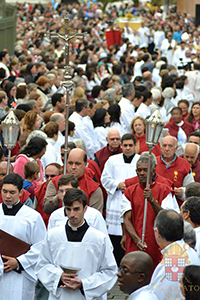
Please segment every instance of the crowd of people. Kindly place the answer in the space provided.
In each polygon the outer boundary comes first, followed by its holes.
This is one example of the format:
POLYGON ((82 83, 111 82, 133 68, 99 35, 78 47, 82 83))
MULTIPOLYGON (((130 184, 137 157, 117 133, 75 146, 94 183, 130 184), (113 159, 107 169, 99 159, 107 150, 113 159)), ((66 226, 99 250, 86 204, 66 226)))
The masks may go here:
POLYGON ((16 41, 13 53, 0 48, 0 121, 4 121, 12 109, 21 124, 16 146, 11 150, 11 165, 7 163, 8 150, 5 145, 3 134, 0 130, 0 183, 1 187, 0 206, 0 251, 2 255, 0 262, 0 287, 2 300, 65 299, 107 299, 107 293, 114 285, 117 279, 120 289, 129 295, 129 299, 199 299, 200 289, 200 126, 200 30, 195 25, 194 19, 187 13, 178 13, 173 6, 163 22, 162 9, 147 3, 139 6, 124 4, 118 7, 109 4, 104 11, 102 4, 91 1, 69 4, 59 3, 45 6, 41 4, 16 4, 17 12, 16 41), (150 168, 148 149, 146 142, 146 120, 157 110, 165 125, 158 143, 152 150, 150 168), (64 86, 66 65, 65 42, 61 37, 66 26, 70 34, 88 33, 83 37, 75 37, 69 41, 69 61, 71 78, 74 84, 70 94, 68 126, 66 128, 66 92, 64 86), (65 151, 65 131, 68 127, 67 174, 63 176, 65 151), (144 241, 142 237, 145 198, 147 202, 146 231, 144 241), (139 30, 133 29, 131 19, 138 16, 141 22, 139 30), (119 25, 118 17, 126 17, 127 21, 122 29, 119 25), (69 17, 69 24, 63 24, 67 12, 69 17), (18 248, 27 246, 26 250, 17 253, 18 248))

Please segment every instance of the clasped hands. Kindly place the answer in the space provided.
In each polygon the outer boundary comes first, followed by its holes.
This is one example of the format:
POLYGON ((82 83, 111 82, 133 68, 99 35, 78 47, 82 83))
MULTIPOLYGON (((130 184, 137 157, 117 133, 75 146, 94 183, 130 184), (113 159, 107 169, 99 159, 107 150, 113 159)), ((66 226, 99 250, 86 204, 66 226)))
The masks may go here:
POLYGON ((63 272, 61 276, 61 280, 63 283, 64 284, 59 287, 72 290, 75 290, 79 288, 82 288, 82 281, 80 279, 76 278, 78 275, 79 274, 75 274, 67 273, 63 272))

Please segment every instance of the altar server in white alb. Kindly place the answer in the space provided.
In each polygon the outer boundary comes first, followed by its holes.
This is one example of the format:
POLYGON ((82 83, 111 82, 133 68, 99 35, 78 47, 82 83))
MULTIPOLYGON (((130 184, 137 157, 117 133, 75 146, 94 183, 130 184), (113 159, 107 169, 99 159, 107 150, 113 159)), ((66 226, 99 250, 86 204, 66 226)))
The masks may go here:
POLYGON ((36 269, 37 276, 50 293, 49 300, 64 300, 68 299, 73 300, 80 300, 85 299, 89 300, 96 299, 103 299, 105 293, 112 288, 116 281, 117 266, 108 241, 105 234, 89 226, 84 218, 84 214, 87 208, 87 198, 84 192, 76 188, 72 188, 66 191, 64 198, 64 203, 68 219, 65 225, 53 228, 49 230, 43 243, 36 269), (74 271, 74 274, 69 270, 74 271))
MULTIPOLYGON (((108 234, 105 221, 101 213, 96 209, 88 206, 85 213, 84 217, 89 226, 90 226, 97 229, 102 232, 106 235, 108 235, 108 234)), ((59 179, 58 184, 58 189, 59 199, 63 200, 65 194, 68 189, 73 188, 79 188, 79 184, 78 180, 75 176, 71 174, 66 174, 68 175, 64 175, 59 179)), ((62 225, 65 225, 68 218, 67 215, 65 207, 63 206, 52 213, 49 219, 48 228, 48 230, 55 227, 62 225)))
POLYGON ((16 258, 5 255, 2 256, 5 261, 4 264, 4 272, 1 280, 0 281, 0 300, 33 300, 35 293, 35 283, 37 279, 34 268, 38 259, 39 254, 42 242, 45 236, 46 230, 44 223, 39 213, 28 207, 20 202, 19 197, 22 192, 23 180, 21 176, 12 172, 4 178, 1 191, 3 200, 3 202, 0 206, 0 229, 13 236, 31 245, 30 250, 16 258))
POLYGON ((137 154, 135 154, 135 145, 136 141, 135 137, 131 134, 124 134, 121 140, 121 146, 123 153, 111 156, 106 162, 102 173, 101 180, 102 184, 106 190, 108 194, 106 205, 106 221, 108 228, 108 232, 114 247, 114 253, 118 266, 124 254, 124 252, 120 245, 120 243, 122 236, 122 218, 121 220, 120 215, 122 196, 122 191, 126 189, 125 179, 127 179, 136 176, 136 163, 140 156, 137 154))

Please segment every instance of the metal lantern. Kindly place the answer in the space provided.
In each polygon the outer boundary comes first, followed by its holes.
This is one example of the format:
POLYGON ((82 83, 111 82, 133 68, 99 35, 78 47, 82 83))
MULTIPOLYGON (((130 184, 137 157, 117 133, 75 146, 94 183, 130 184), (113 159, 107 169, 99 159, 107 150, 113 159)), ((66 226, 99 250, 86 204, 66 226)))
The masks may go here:
POLYGON ((1 124, 2 126, 3 135, 4 141, 5 146, 8 148, 8 159, 7 170, 7 174, 9 174, 9 168, 10 162, 11 150, 16 144, 20 127, 20 123, 13 111, 10 111, 10 112, 1 124))
MULTIPOLYGON (((148 158, 148 171, 147 175, 146 188, 148 188, 149 187, 150 175, 151 152, 156 145, 157 145, 159 138, 162 132, 163 126, 164 128, 164 123, 161 118, 160 114, 158 110, 156 110, 151 116, 151 117, 146 120, 146 143, 149 149, 148 158)), ((142 236, 142 242, 144 245, 145 232, 146 228, 147 208, 147 198, 145 198, 144 211, 143 223, 142 236)))
POLYGON ((159 110, 156 110, 151 116, 150 118, 146 120, 146 143, 149 148, 152 148, 156 146, 160 137, 162 130, 164 126, 164 122, 162 121, 161 116, 159 112, 159 110))

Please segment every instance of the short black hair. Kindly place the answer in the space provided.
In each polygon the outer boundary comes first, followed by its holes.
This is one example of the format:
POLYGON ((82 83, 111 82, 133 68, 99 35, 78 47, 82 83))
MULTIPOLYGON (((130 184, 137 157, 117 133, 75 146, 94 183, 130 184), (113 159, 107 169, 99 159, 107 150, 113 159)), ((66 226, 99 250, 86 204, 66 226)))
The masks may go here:
POLYGON ((183 219, 180 214, 179 214, 173 210, 164 210, 164 209, 160 211, 156 217, 155 222, 155 226, 158 230, 161 237, 167 241, 174 242, 183 239, 184 233, 184 228, 183 219))
POLYGON ((188 138, 192 136, 195 136, 200 138, 200 132, 199 131, 195 131, 191 133, 190 133, 188 137, 188 138))
POLYGON ((87 197, 85 193, 83 191, 76 188, 72 188, 72 189, 67 190, 64 197, 63 201, 65 206, 69 206, 69 207, 73 205, 73 202, 78 201, 78 202, 82 203, 82 204, 84 208, 87 204, 87 197))
POLYGON ((9 53, 6 51, 0 51, 0 61, 2 61, 2 60, 6 55, 7 54, 9 53))
POLYGON ((121 143, 123 143, 123 141, 127 140, 131 140, 129 139, 133 140, 134 144, 136 144, 136 139, 134 135, 129 133, 125 134, 124 134, 121 139, 121 143))
POLYGON ((75 103, 75 111, 79 113, 80 112, 81 112, 84 107, 87 108, 89 103, 87 99, 77 99, 77 101, 75 103))
POLYGON ((22 189, 23 185, 23 181, 22 177, 18 174, 14 173, 12 173, 8 174, 3 180, 2 183, 1 188, 3 188, 3 185, 6 184, 11 184, 15 186, 16 186, 19 191, 19 193, 22 189))
POLYGON ((183 113, 181 108, 177 106, 178 107, 174 107, 171 111, 171 115, 173 111, 178 110, 179 110, 179 111, 182 116, 183 113))
POLYGON ((64 95, 65 94, 59 93, 54 93, 52 97, 52 106, 55 107, 57 102, 61 102, 62 98, 64 95))
POLYGON ((190 212, 190 216, 189 214, 191 221, 195 224, 200 225, 200 197, 194 196, 192 196, 188 198, 187 199, 182 206, 183 213, 184 212, 190 212))
POLYGON ((104 87, 100 85, 95 85, 92 90, 91 93, 92 98, 97 98, 98 97, 101 90, 104 90, 104 87))
POLYGON ((69 184, 71 184, 73 188, 78 188, 79 184, 78 179, 72 174, 66 174, 68 175, 63 175, 58 181, 58 189, 61 186, 69 184))
POLYGON ((143 101, 144 104, 147 100, 148 98, 149 100, 152 96, 152 93, 149 91, 145 91, 143 93, 142 91, 143 101))

